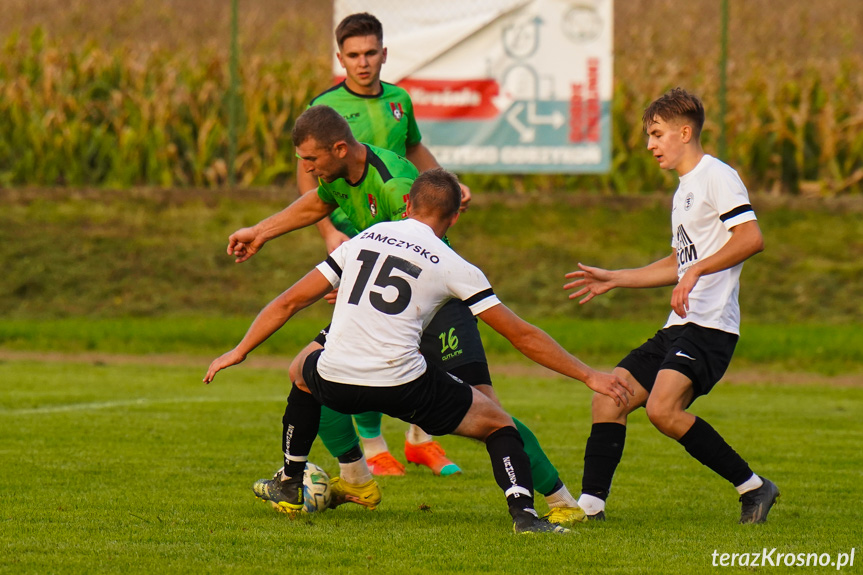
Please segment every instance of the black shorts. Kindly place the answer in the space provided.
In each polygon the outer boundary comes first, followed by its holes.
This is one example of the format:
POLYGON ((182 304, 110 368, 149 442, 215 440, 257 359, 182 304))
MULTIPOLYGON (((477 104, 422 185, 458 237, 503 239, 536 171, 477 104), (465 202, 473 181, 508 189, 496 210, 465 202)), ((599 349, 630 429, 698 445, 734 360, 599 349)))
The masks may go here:
POLYGON ((470 310, 469 306, 460 300, 452 299, 440 309, 423 332, 420 346, 420 350, 427 360, 437 365, 448 372, 457 367, 472 363, 481 363, 488 364, 479 331, 477 319, 470 310))
POLYGON ((671 326, 658 331, 654 336, 619 362, 618 366, 629 371, 642 387, 650 393, 660 370, 669 369, 680 372, 692 381, 694 394, 693 399, 708 393, 723 376, 730 362, 738 339, 737 335, 715 329, 703 327, 692 323, 681 325, 671 326))
POLYGON ((417 425, 431 435, 446 435, 452 433, 462 421, 472 404, 472 390, 467 384, 449 375, 433 365, 429 365, 425 373, 417 379, 405 384, 389 387, 377 387, 345 384, 328 381, 320 376, 317 369, 318 360, 323 350, 316 350, 307 357, 303 366, 303 377, 313 396, 322 404, 336 411, 347 414, 355 414, 372 411, 379 412, 417 425))
MULTIPOLYGON (((429 364, 437 365, 442 370, 452 374, 471 385, 492 384, 488 365, 478 327, 477 319, 463 301, 454 299, 446 303, 433 318, 422 335, 419 349, 429 364)), ((325 347, 326 338, 331 326, 327 325, 313 340, 325 347)))

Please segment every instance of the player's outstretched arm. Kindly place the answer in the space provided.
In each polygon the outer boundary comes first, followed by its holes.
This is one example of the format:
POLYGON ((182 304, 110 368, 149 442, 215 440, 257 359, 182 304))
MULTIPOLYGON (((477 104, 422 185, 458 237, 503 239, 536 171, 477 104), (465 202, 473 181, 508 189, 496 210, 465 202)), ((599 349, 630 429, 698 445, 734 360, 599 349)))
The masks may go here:
MULTIPOLYGON (((337 229, 329 218, 324 217, 315 224, 319 233, 324 240, 328 255, 341 244, 349 239, 347 235, 337 229)), ((318 180, 308 172, 304 171, 301 166, 301 161, 298 160, 297 167, 297 188, 301 196, 311 193, 317 194, 318 180)))
POLYGON ((580 288, 577 292, 569 294, 569 299, 574 299, 579 297, 586 296, 578 303, 583 304, 598 296, 618 286, 614 282, 614 272, 600 268, 592 267, 578 263, 579 271, 570 272, 565 275, 566 278, 575 280, 563 286, 565 290, 569 290, 580 288))
POLYGON ((722 271, 735 266, 763 250, 764 246, 763 237, 757 221, 751 220, 731 228, 731 236, 724 246, 712 255, 695 263, 685 272, 672 292, 671 307, 680 317, 685 318, 689 309, 689 295, 701 277, 722 271))
POLYGON ((322 298, 333 287, 320 271, 314 269, 287 290, 278 296, 262 309, 239 344, 233 349, 213 361, 210 366, 203 380, 206 383, 210 383, 218 371, 242 362, 248 354, 284 325, 294 314, 322 298))
POLYGON ((672 285, 677 282, 677 265, 676 258, 673 254, 641 268, 616 270, 607 270, 578 264, 580 270, 565 274, 566 278, 575 280, 563 286, 565 290, 580 288, 576 292, 569 295, 569 300, 584 296, 578 303, 584 304, 597 296, 619 287, 628 288, 639 288, 658 287, 672 285))
POLYGON ((626 381, 612 374, 600 372, 588 366, 564 349, 549 335, 537 327, 523 320, 503 304, 498 304, 481 313, 477 316, 506 338, 524 355, 543 366, 585 383, 589 388, 612 398, 617 405, 623 404, 628 405, 627 391, 632 396, 634 392, 626 381))
POLYGON ((257 253, 267 241, 289 232, 312 224, 319 221, 331 213, 337 206, 325 202, 315 193, 309 193, 302 196, 283 210, 263 220, 252 227, 242 228, 230 235, 227 250, 228 255, 236 256, 235 263, 242 263, 257 253))

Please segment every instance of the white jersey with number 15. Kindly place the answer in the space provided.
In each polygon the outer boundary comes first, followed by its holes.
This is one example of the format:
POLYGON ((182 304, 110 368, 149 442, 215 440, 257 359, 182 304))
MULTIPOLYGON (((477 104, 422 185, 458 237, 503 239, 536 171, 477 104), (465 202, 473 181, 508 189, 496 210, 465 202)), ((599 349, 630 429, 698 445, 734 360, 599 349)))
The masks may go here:
POLYGON ((318 372, 327 380, 347 384, 384 387, 399 385, 415 380, 426 371, 426 363, 419 350, 422 331, 444 303, 453 298, 466 301, 474 316, 500 303, 485 275, 475 266, 467 262, 436 236, 430 227, 416 220, 407 219, 374 225, 339 247, 317 268, 339 291, 326 344, 318 363, 318 372))

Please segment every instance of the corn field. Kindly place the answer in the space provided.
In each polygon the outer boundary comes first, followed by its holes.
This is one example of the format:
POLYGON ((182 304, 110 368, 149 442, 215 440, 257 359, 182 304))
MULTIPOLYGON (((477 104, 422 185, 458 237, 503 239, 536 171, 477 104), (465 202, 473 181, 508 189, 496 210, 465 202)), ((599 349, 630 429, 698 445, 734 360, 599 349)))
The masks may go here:
MULTIPOLYGON (((227 67, 225 59, 214 55, 194 59, 166 51, 143 51, 121 48, 108 52, 92 47, 64 50, 47 42, 38 28, 26 42, 14 39, 6 43, 0 72, 0 181, 3 185, 136 186, 219 186, 227 180, 227 67)), ((294 120, 320 88, 320 71, 328 66, 328 58, 268 61, 258 56, 247 61, 243 68, 243 130, 239 133, 236 166, 239 183, 249 186, 273 184, 292 175, 295 163, 289 133, 294 120)))
MULTIPOLYGON (((227 42, 202 41, 190 31, 188 44, 182 44, 183 30, 163 31, 170 42, 130 37, 135 18, 126 16, 124 33, 108 41, 77 37, 57 22, 19 22, 14 30, 0 28, 0 186, 213 187, 226 185, 228 172, 227 97, 229 83, 227 42)), ((812 22, 803 2, 790 2, 781 13, 767 0, 732 1, 732 46, 730 52, 727 128, 729 161, 753 190, 821 197, 863 192, 863 52, 858 28, 863 10, 849 0, 824 0, 829 6, 818 9, 824 22, 812 22), (800 26, 807 26, 808 47, 793 39, 800 26)), ((654 98, 673 86, 683 86, 702 96, 709 114, 704 133, 705 149, 715 152, 718 133, 718 2, 705 0, 689 2, 616 0, 615 9, 615 87, 612 105, 613 153, 611 173, 597 176, 465 176, 466 182, 479 189, 533 189, 574 188, 613 193, 634 193, 668 188, 674 177, 661 171, 644 146, 640 112, 654 98), (695 43, 692 33, 675 33, 702 22, 703 39, 695 43), (672 14, 680 21, 678 26, 667 25, 672 14)), ((288 2, 288 15, 272 19, 258 13, 257 30, 245 27, 241 66, 241 118, 235 170, 240 186, 282 185, 293 180, 295 163, 289 130, 310 99, 330 83, 329 17, 310 3, 288 2), (280 37, 258 46, 253 43, 264 26, 280 31, 280 37), (296 33, 308 11, 318 11, 317 27, 296 33)), ((183 0, 190 12, 207 10, 207 3, 183 0)), ((60 6, 58 0, 30 0, 43 7, 60 6)), ((86 3, 77 2, 77 18, 87 18, 86 3)), ((149 39, 160 27, 151 23, 144 34, 149 39)), ((139 16, 152 8, 137 3, 139 16)))

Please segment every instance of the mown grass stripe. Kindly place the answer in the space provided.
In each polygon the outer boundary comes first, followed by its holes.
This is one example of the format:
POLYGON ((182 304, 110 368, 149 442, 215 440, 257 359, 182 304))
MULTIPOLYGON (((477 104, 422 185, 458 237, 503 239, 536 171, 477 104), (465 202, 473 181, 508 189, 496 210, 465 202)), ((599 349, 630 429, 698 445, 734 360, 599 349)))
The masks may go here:
POLYGON ((143 398, 97 402, 75 403, 31 408, 15 409, 0 409, 0 415, 10 416, 23 415, 37 415, 83 411, 89 411, 133 407, 145 407, 168 404, 217 403, 270 403, 278 401, 283 398, 248 398, 240 399, 236 398, 192 397, 179 397, 175 398, 163 398, 159 399, 143 398))

